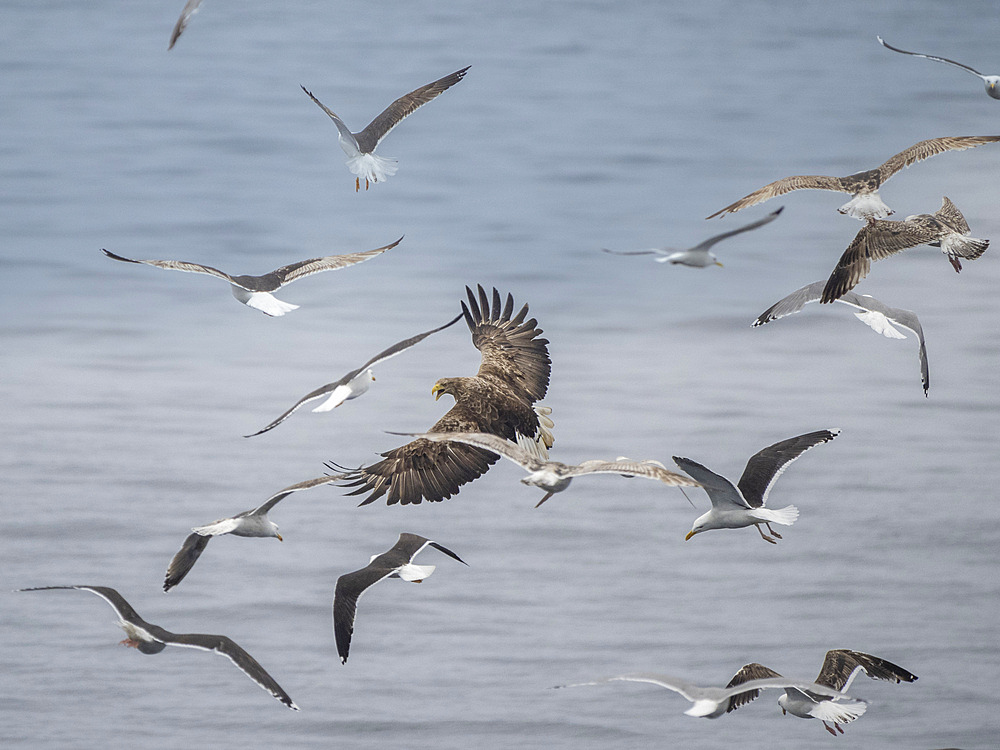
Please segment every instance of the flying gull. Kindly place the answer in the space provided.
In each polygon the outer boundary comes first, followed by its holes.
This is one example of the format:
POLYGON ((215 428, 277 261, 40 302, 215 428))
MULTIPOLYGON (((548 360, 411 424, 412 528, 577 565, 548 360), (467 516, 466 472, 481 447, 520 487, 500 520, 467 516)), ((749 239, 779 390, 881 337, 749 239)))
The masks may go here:
MULTIPOLYGON (((855 316, 875 331, 888 338, 901 339, 907 338, 893 324, 909 330, 917 337, 919 345, 918 351, 923 389, 926 397, 929 386, 929 372, 924 335, 917 315, 912 311, 890 307, 868 295, 861 295, 849 290, 836 300, 857 310, 855 316)), ((764 311, 751 325, 757 327, 800 311, 805 305, 820 300, 827 281, 817 281, 793 292, 764 311)))
POLYGON ((414 565, 412 561, 425 547, 430 546, 466 565, 456 554, 436 542, 414 534, 401 533, 395 545, 386 552, 372 557, 367 567, 339 576, 336 586, 333 607, 334 631, 338 652, 343 664, 347 661, 353 632, 358 599, 368 588, 387 578, 399 578, 409 582, 420 583, 435 570, 435 566, 414 565))
POLYGON ((868 275, 871 263, 923 244, 939 246, 957 273, 962 270, 961 259, 974 260, 980 257, 989 246, 989 240, 970 237, 970 227, 959 210, 945 195, 940 209, 934 214, 910 215, 904 221, 874 220, 861 229, 844 252, 824 288, 820 303, 832 303, 853 287, 868 275))
MULTIPOLYGON (((901 667, 879 657, 855 651, 838 649, 827 652, 816 683, 845 693, 859 673, 867 674, 870 678, 898 683, 917 681, 917 677, 901 667)), ((844 732, 840 725, 852 722, 864 713, 867 707, 865 703, 848 704, 807 688, 790 687, 777 699, 783 714, 788 713, 801 718, 812 718, 821 720, 826 730, 835 736, 844 732)), ((741 688, 757 680, 779 678, 780 674, 758 663, 750 663, 741 668, 726 688, 741 688)), ((730 712, 757 698, 760 692, 755 689, 731 697, 726 711, 730 712)))
POLYGON ((852 194, 852 200, 840 207, 839 212, 864 221, 886 217, 894 212, 882 200, 877 192, 882 184, 905 167, 944 152, 954 150, 963 150, 1000 140, 999 136, 964 136, 936 138, 922 141, 893 156, 879 167, 844 177, 816 176, 791 176, 769 184, 707 217, 709 219, 752 206, 777 196, 799 189, 817 189, 837 191, 852 194))
POLYGON ((327 412, 347 401, 359 397, 368 391, 371 382, 376 380, 370 368, 414 346, 428 336, 449 327, 462 318, 461 313, 447 324, 398 342, 375 356, 359 368, 352 370, 335 382, 329 383, 318 388, 303 397, 290 408, 261 430, 243 437, 254 437, 274 428, 305 404, 325 397, 329 397, 311 411, 316 412, 327 412))
POLYGON ((249 677, 278 700, 292 710, 299 710, 290 697, 253 657, 228 637, 221 635, 199 634, 175 634, 143 620, 130 605, 115 589, 106 586, 50 586, 19 589, 19 591, 66 590, 74 589, 91 592, 108 602, 118 615, 119 625, 128 637, 120 643, 135 648, 145 654, 155 654, 161 652, 167 645, 192 648, 215 652, 226 657, 249 677))
POLYGON ((1000 99, 1000 88, 997 87, 1000 82, 1000 76, 994 75, 984 75, 971 67, 955 61, 946 58, 906 51, 892 46, 887 43, 879 36, 877 36, 879 43, 886 48, 899 53, 925 58, 931 60, 953 65, 965 70, 977 76, 984 82, 986 92, 991 98, 1000 99))
MULTIPOLYGON (((547 346, 535 319, 525 319, 529 308, 525 304, 515 316, 513 297, 508 293, 505 303, 495 288, 491 299, 480 285, 478 299, 467 286, 468 305, 462 301, 463 314, 472 336, 472 342, 481 353, 481 365, 476 376, 441 378, 430 391, 438 398, 444 393, 455 397, 455 404, 428 432, 487 432, 515 442, 530 440, 542 455, 553 442, 550 408, 535 404, 546 395, 551 367, 547 346)), ((385 459, 372 465, 347 471, 347 487, 358 487, 347 495, 368 494, 360 505, 366 505, 387 494, 387 505, 442 501, 457 493, 460 486, 477 478, 499 459, 498 454, 474 446, 417 438, 409 443, 381 454, 385 459)), ((343 468, 329 462, 328 467, 338 470, 343 468)))
POLYGON ((588 460, 576 466, 542 459, 534 451, 489 433, 430 433, 389 433, 401 435, 408 435, 436 442, 456 442, 480 447, 499 454, 517 464, 527 471, 529 475, 519 480, 524 484, 539 487, 547 492, 535 506, 539 506, 556 493, 567 489, 573 478, 589 474, 617 474, 632 477, 637 476, 657 480, 669 486, 700 486, 697 482, 677 473, 668 470, 655 460, 636 461, 622 457, 614 461, 588 460))
POLYGON ((202 0, 188 0, 183 9, 173 29, 168 47, 168 51, 173 48, 176 42, 187 26, 190 19, 198 10, 202 0))
POLYGON ((656 255, 655 261, 661 263, 665 262, 697 268, 702 268, 714 265, 722 267, 723 265, 709 249, 719 242, 731 236, 758 228, 773 221, 782 211, 784 207, 780 207, 762 219, 730 231, 715 235, 688 250, 676 251, 671 248, 664 248, 636 251, 617 251, 601 248, 604 252, 617 255, 656 255))
POLYGON ((190 262, 170 260, 136 260, 117 255, 105 249, 101 250, 107 257, 120 261, 155 266, 163 269, 211 275, 229 281, 233 295, 238 301, 269 316, 281 316, 299 307, 276 299, 271 293, 296 280, 323 271, 336 270, 369 260, 399 244, 403 237, 393 243, 373 250, 311 259, 284 266, 261 276, 243 275, 233 276, 212 267, 190 262))
POLYGON ((332 119, 338 130, 339 143, 348 158, 346 162, 351 172, 356 175, 356 191, 360 191, 360 177, 365 176, 367 191, 370 182, 377 182, 395 174, 397 170, 397 159, 375 155, 375 150, 384 137, 405 118, 421 106, 429 102, 462 79, 471 65, 408 93, 396 100, 359 132, 352 133, 341 118, 323 104, 308 90, 302 86, 303 91, 332 119))
POLYGON ((835 428, 808 433, 781 441, 763 449, 750 458, 737 486, 725 478, 688 458, 672 457, 678 466, 702 485, 711 500, 712 509, 697 519, 684 540, 689 540, 697 534, 711 529, 738 528, 754 525, 764 540, 773 544, 782 537, 771 528, 770 522, 791 526, 799 515, 798 509, 792 504, 776 511, 764 507, 771 487, 788 465, 809 449, 834 439, 841 431, 835 428), (766 535, 760 526, 763 522, 773 536, 766 535))
POLYGON ((213 536, 228 534, 243 537, 272 537, 282 541, 278 528, 268 517, 268 513, 281 500, 295 492, 334 482, 342 477, 338 475, 321 477, 303 481, 289 486, 275 494, 257 508, 240 513, 235 516, 218 520, 204 526, 194 528, 168 566, 163 587, 165 593, 181 582, 191 570, 213 536))
POLYGON ((844 705, 865 706, 864 702, 854 699, 837 689, 824 685, 802 681, 792 680, 778 676, 748 681, 737 687, 700 687, 680 678, 662 674, 637 673, 615 676, 594 681, 556 686, 557 688, 595 685, 615 681, 625 681, 651 683, 666 688, 679 694, 693 704, 685 713, 686 715, 711 719, 717 718, 727 713, 731 698, 735 695, 745 693, 749 690, 758 691, 762 689, 807 690, 820 696, 852 702, 844 705))

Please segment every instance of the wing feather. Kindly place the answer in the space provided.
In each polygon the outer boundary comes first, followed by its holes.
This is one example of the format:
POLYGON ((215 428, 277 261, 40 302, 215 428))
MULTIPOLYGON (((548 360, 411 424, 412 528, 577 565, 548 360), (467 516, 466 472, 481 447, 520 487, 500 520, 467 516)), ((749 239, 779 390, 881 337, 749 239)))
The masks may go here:
POLYGON ((397 99, 378 115, 361 131, 354 134, 362 153, 371 153, 385 136, 403 120, 421 106, 429 102, 462 79, 471 66, 462 69, 412 91, 397 99))
MULTIPOLYGON (((781 674, 759 663, 751 663, 742 667, 734 676, 726 686, 726 688, 732 688, 752 680, 772 678, 781 678, 781 674)), ((759 697, 760 689, 756 689, 734 695, 729 698, 729 702, 726 712, 731 712, 759 697)))
POLYGON ((776 480, 790 464, 811 448, 834 439, 840 432, 839 428, 812 432, 780 441, 763 449, 750 458, 737 486, 749 506, 753 508, 764 507, 770 490, 776 480))
POLYGON ((787 177, 764 186, 722 209, 705 218, 709 219, 744 209, 781 195, 800 189, 819 189, 850 193, 853 192, 847 186, 842 178, 818 175, 798 175, 787 177))

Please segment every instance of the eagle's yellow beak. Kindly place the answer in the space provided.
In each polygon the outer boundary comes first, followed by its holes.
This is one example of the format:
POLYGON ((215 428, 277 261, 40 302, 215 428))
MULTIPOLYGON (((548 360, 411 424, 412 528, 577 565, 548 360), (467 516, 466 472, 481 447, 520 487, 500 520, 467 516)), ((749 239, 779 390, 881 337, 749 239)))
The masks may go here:
POLYGON ((687 541, 691 539, 696 533, 693 529, 692 531, 688 532, 686 536, 685 537, 685 541, 687 541))
POLYGON ((439 400, 440 396, 444 391, 444 387, 441 384, 437 383, 432 387, 431 393, 435 395, 435 400, 439 400))

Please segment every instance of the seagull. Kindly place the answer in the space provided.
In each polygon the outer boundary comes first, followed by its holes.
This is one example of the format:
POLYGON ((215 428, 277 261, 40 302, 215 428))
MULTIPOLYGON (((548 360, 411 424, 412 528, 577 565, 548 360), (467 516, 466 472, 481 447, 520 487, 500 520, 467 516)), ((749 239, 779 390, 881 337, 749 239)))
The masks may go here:
POLYGON ((737 234, 758 228, 773 221, 783 211, 783 205, 762 219, 733 230, 712 236, 694 247, 684 251, 675 251, 671 248, 665 248, 635 251, 617 251, 601 248, 604 252, 617 255, 656 255, 655 261, 661 263, 666 262, 696 268, 702 268, 714 265, 720 267, 724 266, 709 249, 720 241, 737 234))
POLYGON ((938 246, 958 273, 962 270, 961 259, 974 260, 980 257, 989 246, 989 240, 970 237, 970 227, 959 210, 945 195, 940 209, 933 214, 910 215, 904 221, 874 220, 861 229, 844 252, 826 284, 820 302, 831 304, 867 276, 872 262, 889 257, 904 250, 923 244, 938 246))
MULTIPOLYGON (((845 693, 859 673, 867 674, 870 678, 898 683, 917 681, 917 677, 901 667, 876 656, 844 649, 827 651, 816 683, 845 693)), ((777 699, 783 714, 788 713, 801 718, 813 718, 821 720, 826 730, 834 736, 845 733, 839 725, 852 722, 863 714, 867 707, 865 703, 846 704, 821 693, 799 687, 790 687, 777 699)), ((780 674, 758 663, 750 663, 741 668, 728 684, 726 688, 740 688, 760 679, 780 678, 780 674)), ((726 712, 730 712, 757 698, 760 693, 755 689, 731 696, 726 712)))
POLYGON ((120 644, 136 648, 144 654, 155 654, 161 652, 167 645, 185 647, 215 652, 227 658, 260 686, 291 710, 299 710, 290 697, 253 657, 228 637, 221 635, 197 634, 175 634, 143 620, 130 605, 115 589, 107 587, 78 585, 74 586, 50 586, 18 589, 19 591, 66 590, 78 590, 91 592, 108 602, 118 615, 119 625, 128 637, 120 644))
POLYGON ((352 370, 337 381, 321 386, 303 397, 289 409, 261 430, 243 437, 254 437, 274 428, 305 404, 329 396, 326 400, 314 408, 312 412, 328 412, 346 401, 359 397, 368 391, 371 382, 376 380, 370 368, 412 347, 428 336, 449 327, 462 318, 464 314, 460 314, 447 324, 396 343, 375 356, 359 368, 352 370))
POLYGON ((381 140, 405 118, 421 106, 429 102, 460 81, 471 65, 408 93, 396 100, 359 132, 352 133, 342 119, 318 100, 309 90, 302 86, 302 90, 332 119, 338 130, 339 143, 348 158, 346 162, 351 172, 356 175, 356 192, 360 190, 360 177, 365 176, 367 191, 370 182, 377 182, 395 174, 397 170, 397 159, 388 157, 381 157, 374 153, 381 140))
POLYGON ((172 32, 168 48, 168 51, 173 48, 176 42, 187 26, 190 19, 198 10, 202 0, 188 0, 181 13, 172 32))
POLYGON ((755 525, 764 540, 773 544, 782 537, 769 526, 771 522, 791 526, 800 513, 792 504, 776 511, 764 507, 771 487, 788 465, 809 449, 834 439, 840 432, 839 428, 808 433, 784 440, 763 449, 750 458, 737 486, 733 486, 730 481, 689 459, 673 456, 674 461, 681 469, 701 483, 712 503, 712 509, 697 519, 684 540, 689 540, 697 534, 711 529, 738 528, 755 525), (763 522, 774 537, 766 535, 760 527, 763 522))
POLYGON ((519 480, 524 484, 539 487, 547 492, 535 506, 537 508, 554 494, 567 488, 574 477, 590 474, 618 474, 630 477, 637 476, 660 481, 669 486, 700 486, 698 482, 668 470, 655 460, 636 461, 623 457, 615 461, 589 460, 579 465, 568 465, 560 462, 541 459, 531 448, 534 444, 528 441, 529 448, 513 443, 493 434, 476 432, 442 433, 389 433, 426 439, 435 442, 457 442, 475 446, 497 453, 517 464, 527 471, 529 475, 519 480))
POLYGON ((651 683, 672 690, 692 702, 692 706, 684 712, 686 715, 711 719, 717 718, 727 713, 731 698, 736 695, 745 693, 749 690, 758 691, 762 689, 807 690, 818 695, 853 702, 845 705, 864 706, 864 702, 854 699, 837 689, 824 685, 801 681, 790 680, 780 676, 751 680, 736 687, 700 687, 680 678, 662 674, 637 673, 610 677, 595 681, 556 686, 558 688, 595 685, 615 681, 625 681, 651 683))
POLYGON ((190 571, 206 547, 212 537, 227 534, 243 537, 273 537, 282 542, 282 537, 278 532, 278 526, 268 518, 268 513, 281 500, 295 492, 330 483, 342 478, 339 474, 306 480, 287 487, 272 496, 257 508, 240 513, 235 516, 218 520, 206 525, 194 528, 168 566, 163 587, 164 593, 180 583, 190 571))
POLYGON ((282 267, 261 276, 243 275, 233 276, 212 267, 190 262, 171 260, 136 260, 117 255, 105 249, 101 251, 111 259, 130 263, 145 264, 169 270, 206 274, 226 280, 230 283, 233 296, 240 302, 269 316, 281 316, 300 307, 277 299, 271 293, 296 280, 323 271, 336 270, 369 260, 399 244, 403 237, 390 244, 373 250, 305 260, 282 267))
MULTIPOLYGON (((855 316, 875 331, 888 338, 903 339, 907 337, 892 324, 909 330, 917 337, 919 344, 918 352, 923 389, 926 398, 929 386, 929 373, 926 349, 923 331, 917 315, 912 311, 890 307, 868 295, 861 295, 849 290, 836 300, 857 310, 855 316)), ((815 302, 821 298, 826 281, 817 281, 793 292, 764 311, 750 326, 757 327, 800 311, 806 304, 815 302)))
POLYGON ((838 209, 840 213, 862 220, 885 218, 894 212, 882 200, 878 193, 879 188, 889 179, 905 167, 944 152, 954 150, 964 150, 988 143, 1000 141, 1000 135, 994 136, 963 136, 935 138, 919 142, 892 157, 879 167, 844 177, 816 176, 791 176, 769 184, 707 217, 709 219, 752 206, 777 196, 799 189, 817 189, 837 191, 852 194, 852 199, 838 209))
POLYGON ((401 533, 395 545, 385 553, 371 557, 370 563, 366 567, 339 577, 336 586, 333 607, 334 632, 338 653, 344 665, 347 661, 353 632, 358 598, 370 587, 387 578, 399 578, 408 582, 419 583, 432 574, 436 566, 414 565, 412 561, 425 547, 431 546, 463 564, 468 565, 452 551, 435 542, 415 534, 401 533))
POLYGON ((1000 99, 1000 88, 997 87, 1000 83, 1000 76, 994 75, 984 75, 971 67, 955 61, 946 58, 906 51, 892 46, 887 43, 879 36, 877 36, 879 43, 886 48, 899 53, 915 56, 953 65, 965 70, 979 77, 984 82, 986 92, 991 98, 1000 99))

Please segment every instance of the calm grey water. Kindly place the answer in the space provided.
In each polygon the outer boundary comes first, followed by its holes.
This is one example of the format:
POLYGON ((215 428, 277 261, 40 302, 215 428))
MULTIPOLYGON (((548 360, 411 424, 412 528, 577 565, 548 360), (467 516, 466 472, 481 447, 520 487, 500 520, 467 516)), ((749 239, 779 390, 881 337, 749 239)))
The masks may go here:
MULTIPOLYGON (((924 137, 997 132, 1000 105, 959 69, 887 52, 875 40, 959 59, 988 73, 998 70, 996 8, 989 2, 554 2, 206 3, 170 54, 165 45, 182 2, 94 2, 5 2, 0 13, 0 306, 4 418, 2 588, 77 583, 116 586, 146 619, 178 632, 225 632, 256 656, 303 709, 287 712, 221 658, 173 648, 152 659, 119 647, 113 612, 94 596, 73 592, 0 595, 0 743, 5 747, 404 747, 465 748, 808 747, 833 742, 819 724, 781 716, 772 695, 715 722, 687 718, 683 699, 650 685, 618 684, 553 691, 550 686, 634 671, 663 671, 718 685, 749 660, 810 679, 830 647, 878 653, 920 675, 917 684, 896 686, 859 679, 852 692, 872 702, 840 747, 995 747, 997 731, 1000 380, 996 250, 956 275, 936 250, 923 248, 878 265, 858 290, 919 313, 929 340, 931 396, 920 392, 915 342, 876 337, 839 304, 751 330, 755 315, 795 288, 826 276, 860 225, 835 213, 841 196, 804 191, 710 224, 701 218, 763 184, 792 173, 845 174, 870 167, 924 137), (840 426, 840 438, 809 453, 780 479, 769 502, 799 505, 801 518, 774 547, 750 529, 682 538, 708 499, 613 477, 581 480, 539 510, 517 467, 504 463, 441 505, 361 507, 330 487, 290 497, 272 513, 286 540, 214 540, 188 579, 167 596, 160 589, 164 568, 190 528, 253 506, 288 484, 323 473, 326 459, 357 466, 398 443, 383 430, 425 430, 450 404, 429 397, 436 378, 475 372, 479 355, 458 325, 379 368, 372 392, 326 415, 298 414, 266 436, 244 440, 310 389, 339 376, 392 342, 440 324, 456 313, 466 283, 509 290, 535 314, 550 341, 557 458, 689 456, 735 479, 751 453, 786 436, 840 426), (185 258, 239 273, 261 273, 297 259, 377 247, 405 234, 400 247, 360 267, 303 280, 280 295, 302 309, 273 320, 236 303, 218 280, 108 262, 99 248, 138 258, 185 258), (398 175, 357 195, 330 122, 298 89, 302 83, 358 129, 399 94, 471 63, 467 78, 393 132, 379 152, 400 158, 398 175), (423 534, 457 551, 469 568, 428 550, 420 559, 439 568, 421 587, 386 581, 362 599, 349 665, 337 661, 329 617, 335 579, 391 546, 400 530, 423 534), (695 242, 785 204, 780 220, 717 248, 725 267, 696 271, 598 252, 695 242)), ((898 175, 883 192, 899 216, 935 210, 948 194, 980 237, 999 238, 1000 149, 987 147, 938 157, 898 175)))

